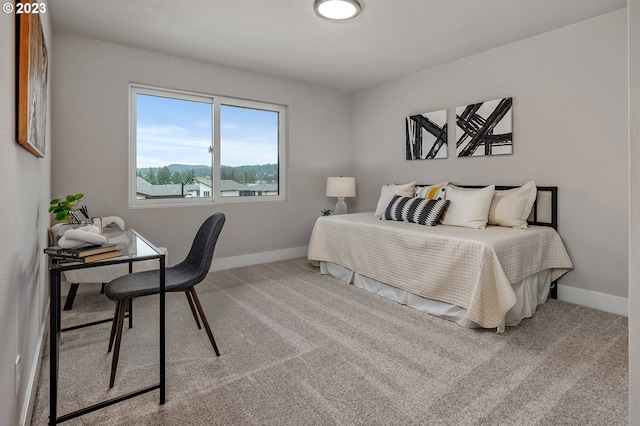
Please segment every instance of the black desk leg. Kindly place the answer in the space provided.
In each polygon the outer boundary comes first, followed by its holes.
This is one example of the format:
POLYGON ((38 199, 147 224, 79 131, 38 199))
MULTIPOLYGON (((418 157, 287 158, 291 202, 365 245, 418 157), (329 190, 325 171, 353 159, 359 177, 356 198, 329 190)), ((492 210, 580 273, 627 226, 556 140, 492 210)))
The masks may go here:
POLYGON ((50 272, 50 345, 49 349, 50 353, 50 413, 49 424, 54 426, 57 422, 57 396, 58 380, 59 358, 59 340, 61 331, 61 322, 60 281, 60 272, 50 272))
MULTIPOLYGON (((128 326, 130 330, 133 326, 133 298, 130 298, 128 305, 129 319, 129 324, 128 326)), ((133 274, 133 264, 134 263, 130 262, 128 264, 128 268, 129 274, 133 274)))
POLYGON ((160 405, 165 404, 165 257, 164 255, 159 258, 160 278, 160 344, 160 405))

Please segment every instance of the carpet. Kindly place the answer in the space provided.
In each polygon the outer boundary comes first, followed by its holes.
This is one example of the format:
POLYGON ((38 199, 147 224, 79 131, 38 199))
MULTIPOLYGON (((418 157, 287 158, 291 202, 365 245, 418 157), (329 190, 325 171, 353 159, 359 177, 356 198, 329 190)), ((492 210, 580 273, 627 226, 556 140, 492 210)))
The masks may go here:
MULTIPOLYGON (((183 293, 167 294, 167 342, 167 402, 161 407, 155 391, 72 420, 64 424, 147 425, 458 425, 622 425, 628 423, 628 318, 552 299, 541 306, 535 316, 499 335, 490 330, 467 329, 321 275, 303 258, 213 272, 196 287, 222 356, 216 357, 204 330, 198 330, 183 293)), ((58 412, 62 414, 158 382, 158 300, 155 295, 135 300, 134 328, 124 330, 115 388, 108 389, 111 356, 107 352, 110 323, 62 334, 58 412)), ((72 311, 63 311, 63 327, 112 316, 114 304, 98 293, 79 293, 72 311)), ((48 424, 48 350, 46 346, 31 424, 48 424)))

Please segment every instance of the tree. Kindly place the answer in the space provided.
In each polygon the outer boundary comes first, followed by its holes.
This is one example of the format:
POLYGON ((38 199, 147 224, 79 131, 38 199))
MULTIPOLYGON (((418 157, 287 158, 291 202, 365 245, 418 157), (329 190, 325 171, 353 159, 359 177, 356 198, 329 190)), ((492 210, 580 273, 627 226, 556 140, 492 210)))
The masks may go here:
POLYGON ((168 184, 171 182, 171 173, 167 166, 163 166, 158 172, 157 177, 157 184, 163 185, 168 184))
POLYGON ((177 171, 175 171, 173 175, 172 182, 172 183, 177 184, 179 184, 183 182, 183 179, 181 174, 177 171))
POLYGON ((157 184, 157 179, 153 168, 149 168, 149 172, 146 179, 150 184, 157 184))

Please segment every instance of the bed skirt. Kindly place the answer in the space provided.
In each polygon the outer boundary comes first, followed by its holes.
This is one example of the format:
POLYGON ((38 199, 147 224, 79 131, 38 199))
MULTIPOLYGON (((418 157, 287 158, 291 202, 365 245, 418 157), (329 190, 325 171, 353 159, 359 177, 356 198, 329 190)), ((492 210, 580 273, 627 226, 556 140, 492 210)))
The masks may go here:
MULTIPOLYGON (((467 310, 458 306, 436 300, 424 298, 406 291, 372 279, 357 273, 340 265, 329 262, 320 262, 320 274, 327 274, 341 281, 352 284, 357 287, 435 316, 455 322, 462 326, 469 328, 481 328, 478 324, 467 318, 467 310)), ((498 332, 503 332, 506 326, 517 326, 522 319, 531 317, 536 311, 538 306, 547 300, 551 282, 551 270, 547 269, 526 278, 512 285, 517 298, 516 304, 506 313, 502 325, 496 328, 498 332)))

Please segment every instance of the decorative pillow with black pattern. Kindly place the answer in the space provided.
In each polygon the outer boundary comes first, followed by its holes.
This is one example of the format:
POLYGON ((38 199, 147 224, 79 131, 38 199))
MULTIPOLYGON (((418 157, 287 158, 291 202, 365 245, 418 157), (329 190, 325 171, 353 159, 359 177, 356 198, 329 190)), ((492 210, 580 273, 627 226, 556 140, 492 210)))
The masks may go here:
POLYGON ((412 198, 396 195, 388 205, 381 217, 382 220, 390 220, 410 222, 429 226, 433 226, 437 225, 449 204, 449 200, 439 200, 419 198, 412 198))

